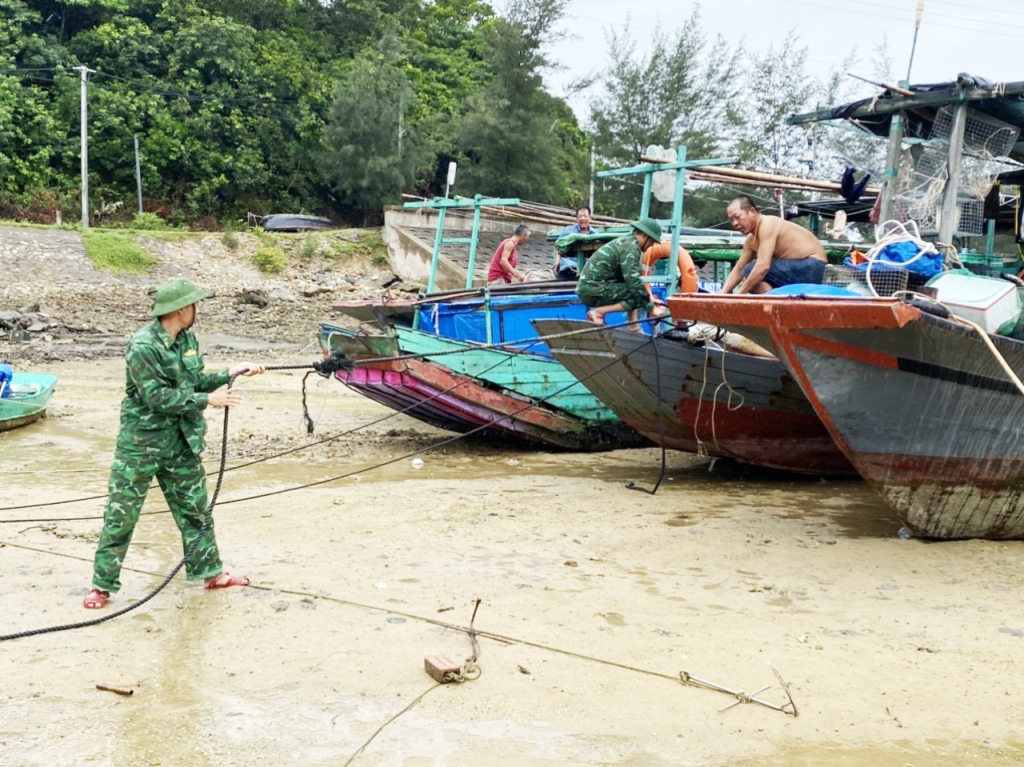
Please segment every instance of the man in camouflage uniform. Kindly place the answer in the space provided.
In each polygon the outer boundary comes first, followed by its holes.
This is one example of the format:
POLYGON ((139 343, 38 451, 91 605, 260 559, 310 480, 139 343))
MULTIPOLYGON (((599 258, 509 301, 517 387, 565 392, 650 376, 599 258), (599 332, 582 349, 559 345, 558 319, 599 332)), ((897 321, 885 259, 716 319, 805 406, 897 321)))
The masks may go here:
MULTIPOLYGON (((631 235, 623 236, 604 245, 588 258, 578 283, 577 294, 584 305, 592 308, 587 313, 588 320, 601 324, 605 323, 605 315, 611 312, 626 311, 628 321, 636 321, 640 308, 650 312, 655 309, 640 274, 641 255, 644 250, 660 242, 662 233, 660 224, 654 220, 646 217, 630 223, 634 230, 631 235)), ((665 308, 660 306, 653 313, 663 313, 665 308)))
POLYGON ((155 476, 181 533, 185 550, 198 538, 197 546, 186 562, 186 576, 189 581, 204 580, 208 589, 249 584, 248 578, 235 578, 223 572, 212 524, 202 532, 208 506, 206 479, 200 456, 205 447, 205 407, 232 407, 241 404, 241 394, 235 388, 223 388, 232 377, 264 373, 264 367, 247 362, 217 373, 206 373, 192 327, 196 318, 196 303, 212 296, 186 279, 171 280, 155 291, 152 315, 157 318, 134 335, 126 348, 126 396, 121 405, 121 425, 113 461, 103 527, 95 558, 93 589, 83 602, 87 609, 103 608, 110 593, 120 590, 119 573, 151 481, 155 476))

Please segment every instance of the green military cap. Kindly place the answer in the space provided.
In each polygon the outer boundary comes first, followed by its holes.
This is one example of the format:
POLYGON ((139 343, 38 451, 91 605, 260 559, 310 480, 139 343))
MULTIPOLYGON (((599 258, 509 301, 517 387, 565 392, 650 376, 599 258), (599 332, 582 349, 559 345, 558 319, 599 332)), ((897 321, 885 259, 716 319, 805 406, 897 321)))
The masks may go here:
POLYGON ((651 217, 643 217, 630 223, 631 227, 642 232, 658 242, 660 242, 662 235, 662 229, 659 223, 651 217))
POLYGON ((154 301, 152 315, 158 318, 213 296, 213 293, 200 288, 190 280, 183 278, 178 278, 167 281, 152 292, 154 301))

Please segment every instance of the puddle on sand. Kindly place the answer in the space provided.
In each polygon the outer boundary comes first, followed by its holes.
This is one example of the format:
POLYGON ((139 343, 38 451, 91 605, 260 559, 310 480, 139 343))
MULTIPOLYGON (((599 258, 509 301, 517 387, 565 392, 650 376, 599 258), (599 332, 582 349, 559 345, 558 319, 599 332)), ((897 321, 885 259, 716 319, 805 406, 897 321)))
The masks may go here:
POLYGON ((685 514, 679 514, 668 520, 666 520, 664 524, 673 527, 682 527, 693 526, 699 524, 701 520, 696 520, 685 514))
POLYGON ((833 483, 826 482, 817 487, 792 494, 790 508, 776 510, 775 517, 786 520, 790 519, 812 521, 815 516, 839 528, 832 531, 836 536, 850 539, 869 538, 897 538, 901 523, 899 519, 875 491, 865 484, 833 483))

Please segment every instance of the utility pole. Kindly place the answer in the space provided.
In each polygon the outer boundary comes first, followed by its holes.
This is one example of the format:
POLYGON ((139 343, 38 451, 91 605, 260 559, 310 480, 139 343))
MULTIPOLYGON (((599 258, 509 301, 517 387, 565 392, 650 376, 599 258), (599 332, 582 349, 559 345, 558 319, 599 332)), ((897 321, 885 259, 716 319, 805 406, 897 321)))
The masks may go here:
POLYGON ((911 53, 908 65, 907 79, 907 87, 909 87, 911 72, 916 45, 925 5, 925 0, 918 0, 916 12, 915 28, 911 53))
POLYGON ((404 101, 404 93, 400 97, 398 120, 398 133, 397 137, 398 141, 398 155, 401 159, 402 153, 402 147, 404 132, 403 121, 404 123, 404 110, 405 106, 404 101))
POLYGON ((80 72, 81 80, 80 102, 81 108, 81 180, 82 189, 81 194, 82 226, 86 230, 89 226, 88 178, 88 131, 87 126, 88 116, 87 97, 88 75, 96 71, 84 66, 71 68, 80 72))
POLYGON ((143 203, 142 190, 141 173, 139 143, 139 138, 138 134, 134 134, 135 165, 138 197, 138 212, 143 213, 143 203))
POLYGON ((592 216, 594 211, 595 183, 596 157, 594 143, 592 139, 591 154, 591 169, 589 191, 589 208, 592 216))

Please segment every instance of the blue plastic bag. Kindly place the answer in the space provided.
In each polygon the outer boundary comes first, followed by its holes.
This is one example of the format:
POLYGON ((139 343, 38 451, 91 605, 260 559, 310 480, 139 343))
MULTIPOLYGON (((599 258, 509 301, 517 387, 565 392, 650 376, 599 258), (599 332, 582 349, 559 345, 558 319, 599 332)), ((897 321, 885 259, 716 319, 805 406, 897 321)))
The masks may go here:
MULTIPOLYGON (((881 249, 874 260, 872 269, 888 266, 902 268, 929 278, 943 271, 944 264, 942 255, 936 252, 926 252, 917 257, 920 249, 916 242, 908 240, 887 245, 881 249)), ((861 264, 856 267, 863 271, 867 270, 869 264, 861 264)))
POLYGON ((11 389, 10 387, 13 380, 13 368, 8 364, 0 363, 0 398, 5 398, 9 397, 11 389))

